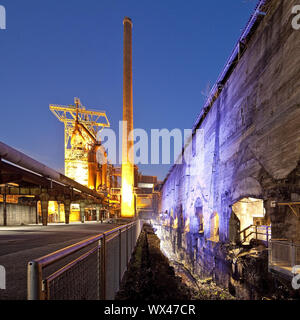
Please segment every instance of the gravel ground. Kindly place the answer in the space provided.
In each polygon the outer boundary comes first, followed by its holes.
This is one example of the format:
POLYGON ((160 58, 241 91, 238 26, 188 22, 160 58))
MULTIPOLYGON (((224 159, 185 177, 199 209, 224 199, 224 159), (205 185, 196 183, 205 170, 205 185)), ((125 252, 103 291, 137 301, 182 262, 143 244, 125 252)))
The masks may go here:
POLYGON ((175 275, 174 268, 169 265, 169 260, 161 253, 159 246, 159 240, 150 226, 144 226, 144 229, 140 236, 134 253, 130 262, 129 269, 125 274, 122 282, 120 291, 116 294, 116 300, 145 301, 185 300, 189 300, 191 297, 191 293, 188 287, 182 282, 180 278, 175 275))
POLYGON ((191 275, 189 271, 180 264, 173 261, 172 260, 171 265, 174 267, 176 275, 180 277, 185 285, 188 286, 191 291, 191 295, 192 295, 191 299, 194 300, 235 300, 235 298, 226 290, 217 286, 211 279, 201 280, 197 280, 191 275))
POLYGON ((167 300, 232 300, 235 298, 230 295, 228 291, 218 287, 210 280, 202 281, 197 281, 182 265, 168 260, 163 254, 160 249, 160 241, 153 231, 152 226, 146 225, 138 240, 136 248, 130 263, 128 271, 126 272, 122 282, 120 291, 116 294, 116 300, 162 301, 167 300))

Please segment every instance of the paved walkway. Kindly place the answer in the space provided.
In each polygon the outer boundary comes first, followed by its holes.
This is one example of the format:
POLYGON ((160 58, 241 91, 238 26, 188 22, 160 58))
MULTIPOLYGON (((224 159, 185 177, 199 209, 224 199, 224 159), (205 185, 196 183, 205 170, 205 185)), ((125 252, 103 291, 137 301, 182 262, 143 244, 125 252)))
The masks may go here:
POLYGON ((95 222, 86 222, 85 224, 77 223, 71 223, 70 225, 60 224, 51 224, 46 227, 40 225, 36 225, 9 227, 0 227, 0 265, 4 266, 6 270, 6 290, 0 290, 0 300, 23 300, 27 298, 27 264, 29 261, 40 257, 67 246, 101 233, 117 226, 112 224, 103 224, 95 222))

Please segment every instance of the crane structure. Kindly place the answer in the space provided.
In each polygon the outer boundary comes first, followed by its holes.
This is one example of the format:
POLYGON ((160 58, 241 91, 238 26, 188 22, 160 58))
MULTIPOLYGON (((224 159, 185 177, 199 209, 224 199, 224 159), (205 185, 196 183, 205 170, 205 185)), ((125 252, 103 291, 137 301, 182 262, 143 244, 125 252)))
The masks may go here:
POLYGON ((99 185, 105 185, 104 172, 101 171, 108 169, 105 165, 101 169, 96 162, 96 152, 100 152, 106 157, 105 149, 101 148, 101 143, 97 141, 97 134, 104 128, 111 127, 105 111, 95 111, 87 110, 81 103, 79 98, 74 98, 75 105, 69 105, 67 106, 51 104, 49 107, 52 112, 58 119, 60 121, 64 123, 65 166, 65 175, 81 184, 96 190, 99 185))

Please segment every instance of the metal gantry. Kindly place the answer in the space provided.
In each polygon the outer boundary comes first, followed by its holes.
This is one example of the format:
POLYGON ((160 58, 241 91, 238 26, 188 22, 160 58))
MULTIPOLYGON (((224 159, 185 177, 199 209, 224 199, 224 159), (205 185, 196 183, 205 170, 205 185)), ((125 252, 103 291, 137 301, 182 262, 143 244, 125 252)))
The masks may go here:
POLYGON ((97 138, 97 134, 104 128, 111 127, 105 111, 97 111, 87 110, 81 103, 79 98, 74 98, 74 105, 67 105, 69 106, 51 104, 49 107, 52 112, 57 118, 60 121, 64 123, 64 135, 65 157, 65 175, 75 180, 84 185, 88 184, 87 176, 88 174, 88 155, 87 153, 91 146, 97 138), (79 148, 71 144, 72 138, 76 129, 76 124, 79 123, 84 126, 87 130, 78 132, 83 139, 85 144, 83 148, 79 148))
POLYGON ((75 105, 67 105, 69 106, 50 104, 49 108, 56 117, 57 117, 59 121, 63 122, 65 126, 65 146, 69 148, 70 146, 70 141, 75 124, 76 120, 76 115, 78 115, 78 119, 80 123, 84 125, 94 136, 96 139, 97 133, 106 127, 111 127, 105 111, 96 111, 88 110, 83 106, 78 98, 74 98, 75 105))

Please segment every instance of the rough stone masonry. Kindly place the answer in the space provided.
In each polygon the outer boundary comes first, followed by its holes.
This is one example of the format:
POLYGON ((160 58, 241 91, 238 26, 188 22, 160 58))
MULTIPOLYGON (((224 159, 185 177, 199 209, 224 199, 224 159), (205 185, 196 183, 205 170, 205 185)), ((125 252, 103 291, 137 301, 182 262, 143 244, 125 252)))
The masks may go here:
MULTIPOLYGON (((292 28, 292 9, 300 0, 271 0, 265 2, 261 9, 266 15, 260 14, 247 36, 240 44, 242 49, 228 70, 222 82, 218 84, 218 91, 211 103, 202 110, 194 127, 204 131, 204 148, 198 147, 194 136, 184 150, 192 149, 191 158, 182 164, 177 164, 172 167, 162 186, 160 210, 167 217, 164 230, 161 237, 172 245, 178 259, 185 259, 194 273, 202 277, 211 276, 224 286, 228 287, 232 286, 233 280, 231 264, 227 264, 228 245, 235 242, 239 228, 234 221, 238 220, 233 211, 232 206, 241 199, 248 198, 263 199, 264 219, 272 228, 272 238, 300 242, 300 218, 295 215, 288 206, 273 205, 274 203, 300 201, 300 32, 292 28), (193 222, 198 219, 201 233, 193 234, 193 222), (199 161, 202 155, 205 161, 199 161), (184 232, 187 227, 190 232, 184 232)), ((248 298, 259 297, 259 285, 254 280, 252 284, 244 285, 249 289, 246 293, 240 291, 237 296, 248 298)))

